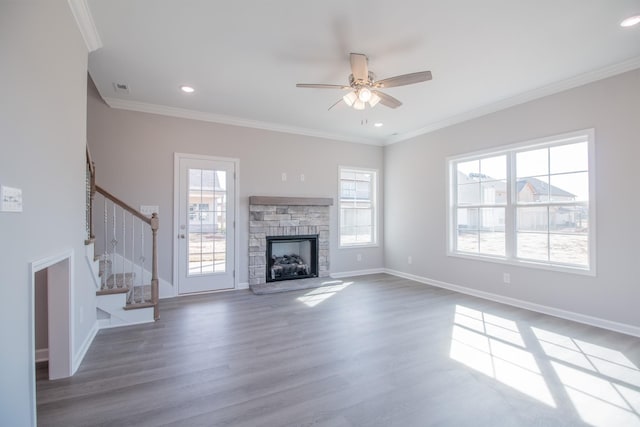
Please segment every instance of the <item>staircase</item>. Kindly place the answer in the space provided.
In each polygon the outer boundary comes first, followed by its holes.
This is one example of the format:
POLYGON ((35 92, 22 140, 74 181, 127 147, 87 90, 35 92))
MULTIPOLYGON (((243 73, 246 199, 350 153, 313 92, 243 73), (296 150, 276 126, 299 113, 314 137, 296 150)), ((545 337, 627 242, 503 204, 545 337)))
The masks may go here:
POLYGON ((158 302, 157 250, 157 233, 159 222, 157 214, 147 217, 96 184, 95 179, 95 167, 87 150, 87 226, 86 255, 94 275, 97 299, 96 309, 99 326, 104 328, 150 322, 159 319, 158 302), (96 254, 101 248, 101 253, 96 254))

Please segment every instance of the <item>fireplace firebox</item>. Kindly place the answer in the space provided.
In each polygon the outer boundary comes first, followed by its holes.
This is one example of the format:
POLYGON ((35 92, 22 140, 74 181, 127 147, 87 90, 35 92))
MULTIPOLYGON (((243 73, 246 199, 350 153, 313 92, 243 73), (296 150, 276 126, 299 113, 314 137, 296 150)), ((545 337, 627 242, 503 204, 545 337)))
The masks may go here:
POLYGON ((318 235, 298 235, 294 236, 266 236, 267 250, 267 262, 266 281, 270 282, 284 280, 318 277, 318 235))

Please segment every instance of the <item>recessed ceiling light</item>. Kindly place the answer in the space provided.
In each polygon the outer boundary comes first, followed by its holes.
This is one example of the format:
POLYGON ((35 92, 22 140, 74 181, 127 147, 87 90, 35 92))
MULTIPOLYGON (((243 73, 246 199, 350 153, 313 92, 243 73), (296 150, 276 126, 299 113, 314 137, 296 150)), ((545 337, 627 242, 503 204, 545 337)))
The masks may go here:
POLYGON ((185 85, 181 86, 180 87, 180 88, 183 92, 188 93, 192 93, 196 90, 193 87, 185 85))
POLYGON ((620 24, 621 27, 630 27, 636 25, 640 22, 640 15, 637 15, 626 18, 620 24))
POLYGON ((383 123, 379 122, 374 123, 374 126, 377 127, 382 127, 383 125, 383 123))

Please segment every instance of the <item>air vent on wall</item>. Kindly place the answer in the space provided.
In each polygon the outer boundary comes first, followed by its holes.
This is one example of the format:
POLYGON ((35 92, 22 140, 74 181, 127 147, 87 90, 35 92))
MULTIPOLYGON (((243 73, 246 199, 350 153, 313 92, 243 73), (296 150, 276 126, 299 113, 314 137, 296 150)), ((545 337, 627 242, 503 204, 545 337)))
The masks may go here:
POLYGON ((121 94, 129 94, 130 92, 129 86, 125 83, 120 83, 114 82, 113 84, 115 92, 121 94))

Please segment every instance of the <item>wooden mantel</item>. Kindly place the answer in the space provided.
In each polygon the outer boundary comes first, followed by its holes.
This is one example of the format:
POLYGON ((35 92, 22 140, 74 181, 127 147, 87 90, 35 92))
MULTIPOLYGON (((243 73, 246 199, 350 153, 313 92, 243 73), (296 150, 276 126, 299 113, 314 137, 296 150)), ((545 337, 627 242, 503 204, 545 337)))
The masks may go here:
POLYGON ((249 205, 277 205, 300 206, 333 206, 333 198, 303 197, 284 197, 262 196, 249 196, 249 205))

